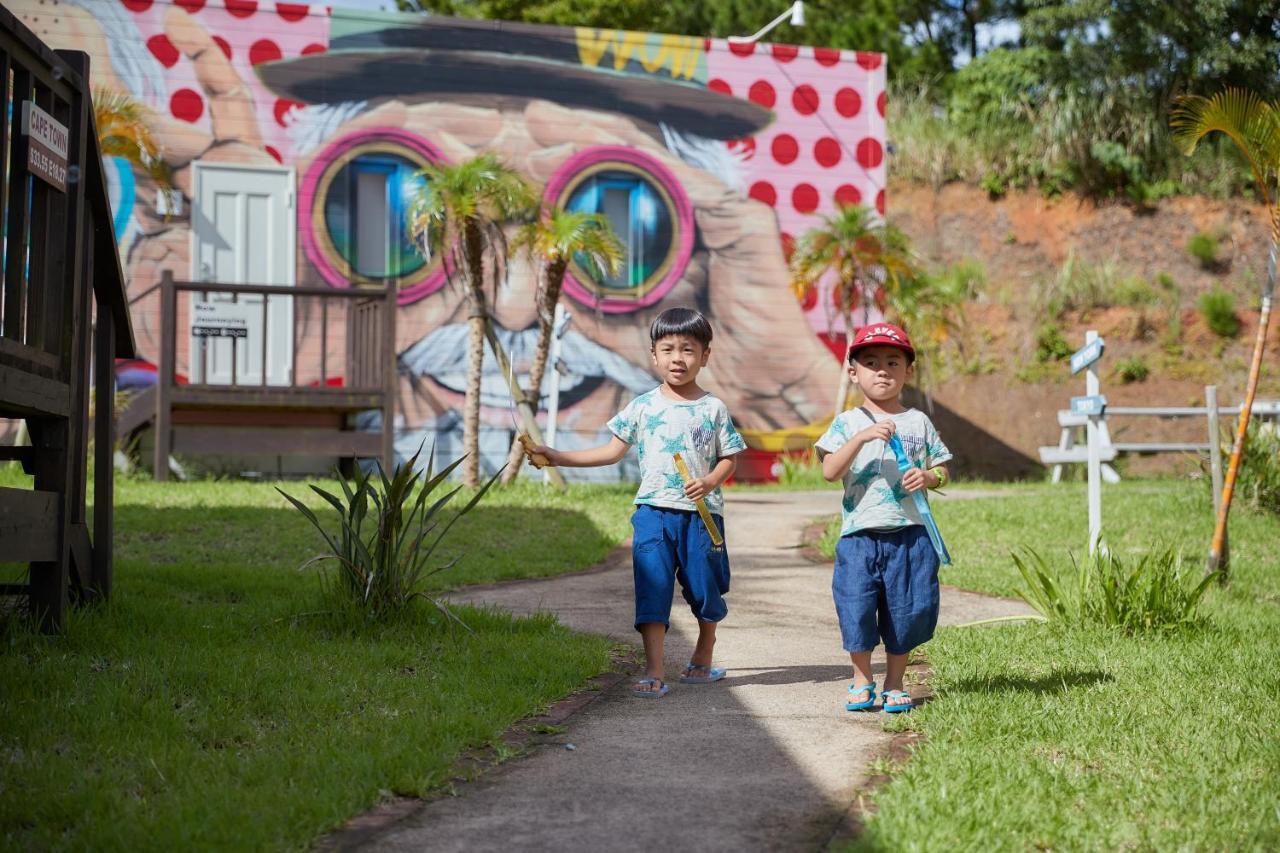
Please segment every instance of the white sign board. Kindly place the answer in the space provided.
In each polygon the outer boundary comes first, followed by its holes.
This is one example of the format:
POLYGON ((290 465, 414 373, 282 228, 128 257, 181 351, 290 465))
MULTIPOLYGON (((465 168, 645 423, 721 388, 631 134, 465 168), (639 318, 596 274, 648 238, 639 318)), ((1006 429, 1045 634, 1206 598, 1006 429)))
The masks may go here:
POLYGON ((262 310, 261 305, 255 305, 222 301, 192 302, 190 318, 191 336, 199 338, 247 338, 252 324, 256 334, 260 325, 262 310))
POLYGON ((1083 416, 1102 416, 1106 407, 1106 398, 1102 395, 1090 395, 1084 396, 1072 397, 1070 403, 1070 411, 1072 415, 1083 416))
POLYGON ((1074 353, 1070 358, 1071 373, 1075 374, 1099 359, 1103 353, 1105 345, 1104 340, 1100 337, 1096 337, 1088 342, 1084 347, 1074 353))
POLYGON ((67 166, 69 135, 67 127, 56 120, 32 101, 24 101, 22 109, 22 133, 27 136, 28 150, 28 171, 62 192, 66 192, 67 166))

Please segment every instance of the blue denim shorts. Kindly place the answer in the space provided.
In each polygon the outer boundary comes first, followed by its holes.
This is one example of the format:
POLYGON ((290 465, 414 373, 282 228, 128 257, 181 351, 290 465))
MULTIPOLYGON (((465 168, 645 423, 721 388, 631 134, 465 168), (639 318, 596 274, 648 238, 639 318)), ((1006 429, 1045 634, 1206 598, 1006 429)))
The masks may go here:
POLYGON ((938 619, 940 598, 938 578, 939 561, 924 526, 914 525, 893 531, 862 530, 842 537, 837 545, 832 590, 840 625, 844 650, 851 652, 869 652, 882 640, 888 653, 904 654, 932 638, 938 619))
MULTIPOLYGON (((723 597, 729 590, 730 573, 726 550, 715 547, 703 522, 697 512, 642 505, 637 506, 632 518, 633 533, 633 562, 635 593, 635 625, 658 623, 669 625, 675 582, 679 581, 684 598, 697 620, 717 623, 727 615, 727 606, 723 597)), ((723 519, 719 516, 712 516, 720 530, 723 539, 723 519)))

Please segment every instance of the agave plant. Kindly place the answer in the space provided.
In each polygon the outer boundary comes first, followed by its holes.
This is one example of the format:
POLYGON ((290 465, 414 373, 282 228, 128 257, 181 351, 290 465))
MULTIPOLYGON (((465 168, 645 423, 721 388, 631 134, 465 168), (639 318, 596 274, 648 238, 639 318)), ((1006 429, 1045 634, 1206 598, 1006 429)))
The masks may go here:
POLYGON ((458 485, 437 498, 434 494, 463 459, 456 460, 437 473, 432 473, 434 453, 429 454, 425 471, 416 466, 422 447, 389 478, 379 464, 374 472, 359 473, 353 486, 339 476, 342 498, 313 484, 310 488, 338 512, 338 528, 330 530, 310 508, 278 487, 278 491, 320 532, 329 551, 305 562, 304 568, 329 560, 337 562, 336 578, 329 592, 343 604, 354 605, 374 619, 388 619, 403 611, 417 598, 427 599, 450 618, 460 622, 440 599, 431 596, 420 587, 427 578, 452 568, 460 557, 432 567, 433 555, 455 522, 471 510, 496 481, 500 471, 487 481, 462 509, 444 521, 444 508, 462 487, 458 485))
POLYGON ((1212 574, 1195 581, 1193 572, 1172 550, 1144 555, 1135 562, 1127 563, 1115 553, 1098 549, 1082 562, 1072 561, 1072 570, 1063 574, 1049 566, 1037 552, 1027 548, 1025 559, 1017 554, 1011 556, 1026 586, 1018 594, 1046 620, 1072 625, 1089 624, 1120 628, 1130 633, 1173 631, 1195 624, 1199 602, 1216 575, 1212 574))

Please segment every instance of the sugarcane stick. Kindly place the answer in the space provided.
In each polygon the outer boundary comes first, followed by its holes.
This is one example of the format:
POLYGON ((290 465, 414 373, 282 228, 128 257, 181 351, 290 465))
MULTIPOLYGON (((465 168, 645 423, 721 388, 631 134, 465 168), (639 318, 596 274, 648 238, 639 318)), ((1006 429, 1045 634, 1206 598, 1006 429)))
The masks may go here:
MULTIPOLYGON (((709 533, 714 546, 719 547, 723 546, 723 540, 711 514, 705 502, 701 497, 695 500, 696 508, 709 533)), ((689 470, 680 453, 673 453, 674 462, 679 473, 686 484, 691 478, 689 470)))
POLYGON ((520 432, 517 436, 526 456, 531 464, 537 469, 541 469, 551 463, 546 456, 534 451, 536 446, 530 437, 525 432, 520 432))

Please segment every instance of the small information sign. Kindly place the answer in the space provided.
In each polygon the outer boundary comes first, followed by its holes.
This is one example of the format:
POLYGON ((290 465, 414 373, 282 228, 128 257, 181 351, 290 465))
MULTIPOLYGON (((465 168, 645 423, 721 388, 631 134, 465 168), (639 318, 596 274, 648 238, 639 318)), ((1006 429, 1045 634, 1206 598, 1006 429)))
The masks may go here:
POLYGON ((1101 395, 1074 396, 1070 402, 1071 415, 1100 417, 1104 412, 1107 402, 1105 396, 1101 395))
POLYGON ((69 136, 67 127, 56 120, 32 101, 24 101, 22 113, 22 133, 27 136, 28 146, 27 166, 30 173, 62 192, 66 191, 68 144, 69 136))
POLYGON ((1102 338, 1098 337, 1074 353, 1070 358, 1071 373, 1076 374, 1098 360, 1103 353, 1105 344, 1102 338))
POLYGON ((251 320, 256 323, 260 320, 261 310, 260 306, 222 301, 210 301, 206 302, 193 302, 191 306, 191 336, 199 338, 248 338, 251 320))

